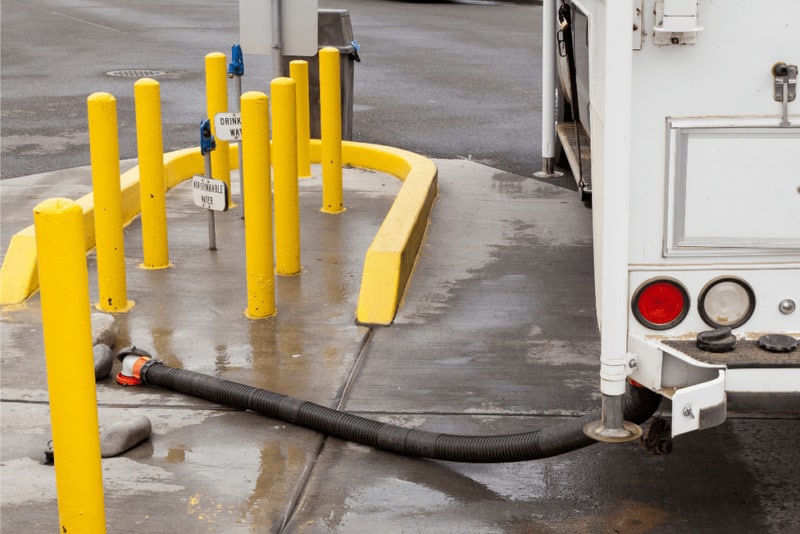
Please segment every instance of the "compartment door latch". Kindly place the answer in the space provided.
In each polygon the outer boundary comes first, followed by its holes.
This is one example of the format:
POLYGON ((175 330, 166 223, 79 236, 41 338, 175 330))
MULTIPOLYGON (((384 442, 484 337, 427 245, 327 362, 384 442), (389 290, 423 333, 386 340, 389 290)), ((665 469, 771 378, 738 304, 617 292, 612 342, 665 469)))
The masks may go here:
POLYGON ((782 115, 781 126, 790 126, 788 107, 788 103, 794 101, 796 97, 796 93, 798 72, 798 65, 790 65, 783 62, 779 62, 772 66, 772 72, 774 79, 774 92, 773 97, 775 101, 782 103, 782 115))

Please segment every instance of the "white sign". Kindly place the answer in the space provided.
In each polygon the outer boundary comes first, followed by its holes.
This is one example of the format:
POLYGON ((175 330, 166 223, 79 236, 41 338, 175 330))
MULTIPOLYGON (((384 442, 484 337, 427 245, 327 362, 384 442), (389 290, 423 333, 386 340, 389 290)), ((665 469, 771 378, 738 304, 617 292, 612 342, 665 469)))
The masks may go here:
POLYGON ((223 180, 210 179, 203 176, 193 176, 192 187, 194 205, 207 209, 217 211, 226 211, 228 207, 227 200, 227 189, 226 184, 223 180))
POLYGON ((242 137, 241 120, 241 114, 238 112, 221 112, 214 115, 214 121, 216 137, 218 140, 229 141, 240 141, 242 137))
POLYGON ((239 0, 239 23, 240 43, 244 54, 267 55, 273 54, 273 30, 272 15, 274 2, 280 2, 280 20, 278 25, 282 56, 313 56, 317 53, 318 21, 318 0, 239 0))

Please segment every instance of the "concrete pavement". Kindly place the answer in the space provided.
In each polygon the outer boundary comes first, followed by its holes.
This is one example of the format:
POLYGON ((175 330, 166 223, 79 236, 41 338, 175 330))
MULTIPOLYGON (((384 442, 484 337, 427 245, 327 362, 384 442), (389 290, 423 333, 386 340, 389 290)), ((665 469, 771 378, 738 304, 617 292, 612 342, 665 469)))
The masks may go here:
MULTIPOLYGON (((217 252, 207 251, 206 212, 194 206, 186 183, 168 193, 170 270, 141 270, 141 230, 138 218, 125 231, 129 299, 137 301, 130 313, 117 315, 119 330, 116 348, 135 343, 170 365, 206 373, 405 426, 452 433, 483 434, 525 431, 568 419, 598 407, 599 342, 593 300, 590 215, 573 192, 466 160, 437 160, 440 190, 411 282, 392 326, 368 328, 353 321, 364 255, 400 185, 392 176, 350 168, 345 170, 345 213, 331 216, 320 212, 320 178, 301 179, 301 275, 276 278, 278 315, 260 322, 246 319, 242 215, 238 208, 217 216, 217 252)), ((599 445, 543 461, 485 465, 452 463, 406 458, 338 440, 262 416, 147 387, 123 388, 107 377, 96 387, 101 423, 144 413, 153 423, 151 439, 120 456, 102 460, 108 532, 582 532, 793 531, 800 521, 800 491, 797 487, 797 414, 731 417, 724 426, 678 438, 671 456, 652 456, 639 444, 599 445)), ((21 305, 3 308, 1 328, 2 446, 0 453, 0 529, 4 532, 55 531, 58 521, 53 467, 40 464, 48 437, 49 419, 39 305, 38 294, 21 305)), ((30 223, 30 210, 42 197, 84 195, 91 180, 87 168, 1 182, 3 250, 9 234, 30 223)), ((91 300, 97 301, 95 256, 88 254, 91 300)))

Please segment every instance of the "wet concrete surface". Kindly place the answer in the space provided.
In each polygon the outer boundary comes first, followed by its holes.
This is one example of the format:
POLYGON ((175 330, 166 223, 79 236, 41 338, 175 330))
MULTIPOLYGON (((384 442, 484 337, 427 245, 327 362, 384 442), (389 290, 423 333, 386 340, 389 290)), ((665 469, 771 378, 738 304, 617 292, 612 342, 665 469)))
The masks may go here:
MULTIPOLYGON (((438 160, 440 191, 413 277, 393 326, 372 329, 354 324, 354 315, 363 255, 400 185, 394 178, 376 173, 345 169, 345 213, 334 216, 320 213, 320 179, 301 180, 302 274, 276 278, 277 316, 263 321, 246 320, 241 207, 217 216, 217 252, 207 251, 206 213, 193 205, 186 184, 168 193, 170 257, 174 267, 158 271, 141 270, 140 221, 134 221, 125 231, 129 296, 137 306, 117 317, 120 329, 116 348, 132 343, 151 351, 167 364, 257 386, 387 422, 439 432, 473 434, 521 432, 572 419, 598 407, 599 336, 596 329, 591 266, 590 214, 573 192, 465 160, 438 160)), ((151 439, 122 455, 102 460, 108 532, 777 532, 795 532, 800 526, 798 413, 732 414, 723 426, 676 438, 672 455, 654 456, 639 444, 598 445, 546 460, 503 464, 466 464, 407 458, 331 438, 269 418, 154 388, 122 388, 106 377, 97 387, 101 423, 143 413, 153 421, 151 439)), ((40 532, 58 527, 54 469, 40 464, 50 429, 38 295, 19 307, 3 308, 0 326, 1 370, 0 529, 4 532, 40 532)), ((25 190, 19 187, 2 191, 3 228, 17 229, 37 200, 5 192, 25 190)), ((85 167, 61 175, 78 193, 85 167)), ((94 253, 88 255, 92 301, 96 300, 94 253)), ((3 181, 3 185, 23 186, 22 178, 3 181)), ((57 185, 36 192, 51 194, 57 185)))
MULTIPOLYGON (((320 0, 320 8, 348 8, 362 51, 355 77, 354 135, 357 140, 391 145, 438 157, 440 193, 412 280, 393 326, 371 329, 353 323, 364 252, 399 186, 393 178, 346 170, 345 214, 319 214, 319 181, 302 181, 303 272, 297 277, 277 279, 278 315, 266 321, 246 320, 242 223, 236 210, 217 217, 219 252, 207 252, 206 213, 194 207, 185 187, 169 193, 171 269, 142 271, 139 221, 126 228, 128 290, 137 306, 119 318, 117 349, 133 342, 169 364, 270 389, 384 421, 441 432, 483 434, 525 431, 564 421, 599 407, 599 345, 593 296, 590 214, 579 202, 568 173, 555 186, 529 177, 541 167, 538 156, 540 7, 491 2, 419 3, 367 0, 320 0)), ((725 425, 677 438, 671 456, 653 456, 638 444, 599 445, 543 461, 481 465, 410 459, 333 439, 272 419, 157 389, 122 388, 106 377, 97 387, 101 423, 146 413, 154 428, 149 440, 120 456, 102 460, 108 533, 225 532, 588 532, 800 532, 800 410, 730 414, 725 425)), ((204 113, 202 56, 236 42, 237 3, 28 1, 2 1, 2 171, 0 185, 1 255, 13 233, 31 223, 31 209, 46 196, 79 197, 90 190, 89 158, 85 108, 90 93, 107 90, 117 96, 122 158, 135 157, 132 78, 107 76, 115 69, 161 69, 165 149, 180 149, 197 143, 197 122, 204 113)), ((0 325, 0 532, 34 533, 58 529, 54 468, 42 464, 50 426, 38 295, 20 306, 3 309, 0 325)), ((265 90, 272 76, 270 57, 248 56, 244 90, 265 90)), ((98 300, 95 278, 89 282, 92 301, 98 300)), ((90 276, 94 277, 95 257, 89 253, 90 276)))

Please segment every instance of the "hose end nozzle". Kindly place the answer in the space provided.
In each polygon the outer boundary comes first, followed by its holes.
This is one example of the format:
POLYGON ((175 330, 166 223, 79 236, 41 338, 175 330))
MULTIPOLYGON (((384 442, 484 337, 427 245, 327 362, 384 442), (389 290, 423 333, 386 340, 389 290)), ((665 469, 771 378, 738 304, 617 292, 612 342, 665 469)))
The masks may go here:
POLYGON ((141 370, 146 363, 152 360, 152 356, 147 352, 134 346, 121 350, 116 357, 122 362, 122 368, 116 377, 116 382, 124 386, 135 386, 142 384, 141 375, 141 370))

